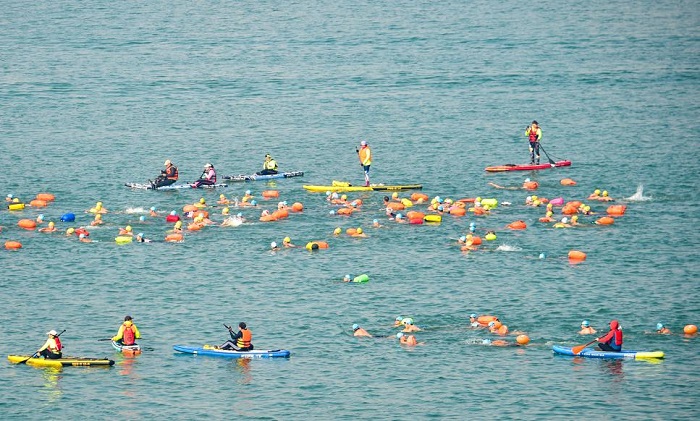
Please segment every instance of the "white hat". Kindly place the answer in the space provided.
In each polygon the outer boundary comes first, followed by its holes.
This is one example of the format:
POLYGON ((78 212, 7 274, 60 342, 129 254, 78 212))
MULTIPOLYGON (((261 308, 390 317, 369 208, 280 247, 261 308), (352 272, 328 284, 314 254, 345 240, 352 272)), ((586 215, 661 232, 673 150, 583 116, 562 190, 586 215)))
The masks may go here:
POLYGON ((367 142, 365 141, 361 141, 360 144, 362 146, 366 146, 367 144, 367 142))
POLYGON ((205 164, 204 168, 208 168, 212 167, 212 164, 208 163, 206 164, 205 164))
POLYGON ((164 166, 167 166, 171 164, 171 162, 169 159, 164 162, 164 166))
POLYGON ((53 336, 57 336, 57 332, 53 329, 48 332, 45 334, 53 336))

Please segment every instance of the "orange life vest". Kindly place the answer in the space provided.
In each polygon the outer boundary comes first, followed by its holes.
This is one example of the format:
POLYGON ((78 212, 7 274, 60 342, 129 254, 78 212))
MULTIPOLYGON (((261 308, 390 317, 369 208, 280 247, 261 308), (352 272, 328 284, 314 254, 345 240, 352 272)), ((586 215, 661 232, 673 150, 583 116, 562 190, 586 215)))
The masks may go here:
POLYGON ((241 335, 242 335, 237 341, 237 346, 240 348, 249 348, 251 345, 252 337, 252 333, 250 330, 246 329, 241 329, 241 335))

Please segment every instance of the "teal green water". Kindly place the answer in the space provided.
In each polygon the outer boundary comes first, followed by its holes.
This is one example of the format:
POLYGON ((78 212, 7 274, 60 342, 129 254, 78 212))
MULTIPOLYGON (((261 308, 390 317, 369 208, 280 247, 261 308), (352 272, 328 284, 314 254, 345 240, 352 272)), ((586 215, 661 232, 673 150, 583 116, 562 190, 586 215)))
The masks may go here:
POLYGON ((128 2, 5 4, 0 19, 0 110, 1 190, 29 200, 42 190, 56 194, 58 200, 47 209, 0 214, 0 240, 17 239, 25 245, 20 252, 0 252, 2 312, 0 355, 29 353, 40 346, 47 329, 65 329, 66 354, 115 358, 112 369, 70 368, 59 372, 0 363, 0 410, 7 419, 67 418, 159 418, 244 417, 256 419, 443 418, 571 418, 617 416, 624 419, 697 419, 698 338, 679 335, 686 323, 700 324, 697 209, 700 204, 698 152, 700 65, 699 10, 693 1, 594 2, 572 4, 557 2, 354 2, 345 6, 329 2, 128 2), (183 244, 114 244, 117 227, 128 224, 158 240, 168 228, 161 219, 138 220, 151 205, 166 212, 201 198, 214 203, 220 191, 134 192, 121 185, 155 177, 167 157, 178 165, 183 182, 197 178, 205 161, 214 163, 222 175, 254 172, 269 151, 285 170, 304 170, 304 178, 233 185, 224 191, 230 198, 277 187, 283 200, 304 202, 305 212, 276 223, 256 223, 260 210, 241 210, 251 222, 236 228, 213 227, 188 236, 183 244), (364 138, 374 147, 373 182, 423 184, 426 195, 457 198, 483 196, 514 203, 485 218, 446 218, 440 226, 397 225, 383 218, 380 193, 348 195, 365 199, 364 211, 344 219, 332 215, 323 195, 305 193, 302 184, 327 184, 333 179, 362 182, 354 146, 364 138), (488 182, 517 187, 526 176, 540 182, 539 196, 584 199, 596 188, 606 189, 629 209, 612 227, 591 227, 592 217, 582 217, 585 227, 557 230, 536 222, 545 211, 523 206, 527 192, 493 189, 488 182), (576 333, 583 318, 601 330, 612 317, 622 321, 627 349, 665 350, 664 362, 582 360, 552 356, 551 344, 585 344, 576 333), (173 354, 172 344, 223 343, 226 324, 248 322, 257 348, 289 348, 292 358, 280 361, 230 361, 173 354), (77 225, 90 223, 84 212, 98 200, 109 209, 105 226, 91 230, 94 244, 18 229, 16 221, 42 213, 54 221, 67 211, 78 213, 77 225), (543 145, 552 157, 572 159, 572 168, 530 173, 486 174, 484 166, 527 161, 524 127, 534 118, 543 125, 543 145), (499 315, 511 329, 527 332, 533 342, 522 349, 475 345, 487 335, 465 328, 470 312, 499 315), (98 339, 113 335, 125 314, 133 315, 150 350, 126 360, 98 339), (397 345, 391 323, 397 315, 410 316, 425 330, 417 335, 426 344, 411 350, 397 345), (498 230, 498 240, 466 255, 453 244, 473 220, 479 231, 498 230), (295 249, 269 253, 269 243, 287 236, 299 244, 327 238, 332 248, 315 254, 295 249), (369 239, 332 238, 334 227, 364 227, 369 239), (569 265, 565 254, 573 248, 589 253, 585 264, 569 265), (345 274, 369 273, 370 283, 355 285, 339 282, 345 274), (358 323, 380 339, 359 339, 351 336, 351 324, 358 323), (668 337, 649 334, 660 320, 676 333, 668 337), (521 218, 529 229, 513 233, 502 227, 521 218), (579 181, 576 187, 561 187, 564 176, 579 181), (369 227, 378 217, 386 228, 369 227))

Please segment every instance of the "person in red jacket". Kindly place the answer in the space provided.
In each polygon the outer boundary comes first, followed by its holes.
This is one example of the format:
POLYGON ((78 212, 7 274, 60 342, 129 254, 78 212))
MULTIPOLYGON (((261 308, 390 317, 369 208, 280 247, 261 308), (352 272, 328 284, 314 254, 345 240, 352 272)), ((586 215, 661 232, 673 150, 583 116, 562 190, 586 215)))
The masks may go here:
POLYGON ((623 338, 623 333, 618 321, 613 319, 610 323, 610 330, 607 334, 603 336, 598 338, 598 347, 603 351, 619 352, 622 350, 623 338))

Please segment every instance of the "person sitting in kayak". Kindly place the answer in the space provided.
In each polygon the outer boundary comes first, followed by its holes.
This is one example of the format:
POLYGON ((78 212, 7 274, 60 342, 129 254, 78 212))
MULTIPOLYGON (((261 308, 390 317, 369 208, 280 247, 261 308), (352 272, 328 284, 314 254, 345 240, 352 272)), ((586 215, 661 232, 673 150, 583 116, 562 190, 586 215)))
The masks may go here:
POLYGON ((530 126, 527 126, 525 133, 529 140, 529 148, 531 156, 531 164, 540 164, 540 141, 542 136, 542 132, 536 120, 534 120, 530 126))
POLYGON ((252 343, 252 332, 248 330, 245 322, 239 322, 239 332, 234 333, 231 326, 224 325, 229 331, 231 339, 222 344, 219 348, 224 350, 247 351, 251 351, 255 348, 252 343))
POLYGON ((662 323, 657 323, 656 328, 656 333, 663 334, 671 334, 671 331, 662 323))
POLYGON ((216 172, 212 164, 208 163, 204 165, 204 171, 198 180, 197 180, 191 185, 193 188, 197 188, 203 185, 215 185, 217 180, 216 172))
POLYGON ((46 359, 58 359, 62 358, 62 346, 61 342, 59 338, 59 334, 55 330, 51 330, 47 332, 48 338, 44 344, 32 357, 42 356, 46 359))
POLYGON ((597 332, 594 328, 590 326, 590 324, 588 320, 583 320, 581 324, 581 329, 578 333, 581 335, 595 334, 597 332))
POLYGON ((151 182, 151 186, 154 190, 159 187, 167 186, 171 185, 177 181, 179 176, 178 169, 169 159, 164 162, 165 170, 161 170, 161 174, 153 181, 151 182))
POLYGON ((140 338, 140 333, 138 329, 134 323, 131 316, 127 315, 124 319, 124 321, 120 327, 117 334, 111 340, 121 345, 125 345, 127 346, 135 344, 135 340, 140 338))
POLYGON ((597 338, 598 344, 598 348, 603 351, 615 352, 619 352, 622 350, 623 338, 623 333, 618 321, 613 319, 610 323, 610 331, 605 335, 601 337, 597 338))
POLYGON ((353 335, 357 337, 361 336, 364 337, 372 337, 372 335, 368 333, 365 329, 361 328, 358 324, 353 324, 352 329, 353 327, 353 335))
POLYGON ((256 173, 258 175, 269 175, 278 174, 278 166, 276 160, 269 154, 265 154, 265 160, 263 163, 263 170, 256 173))

